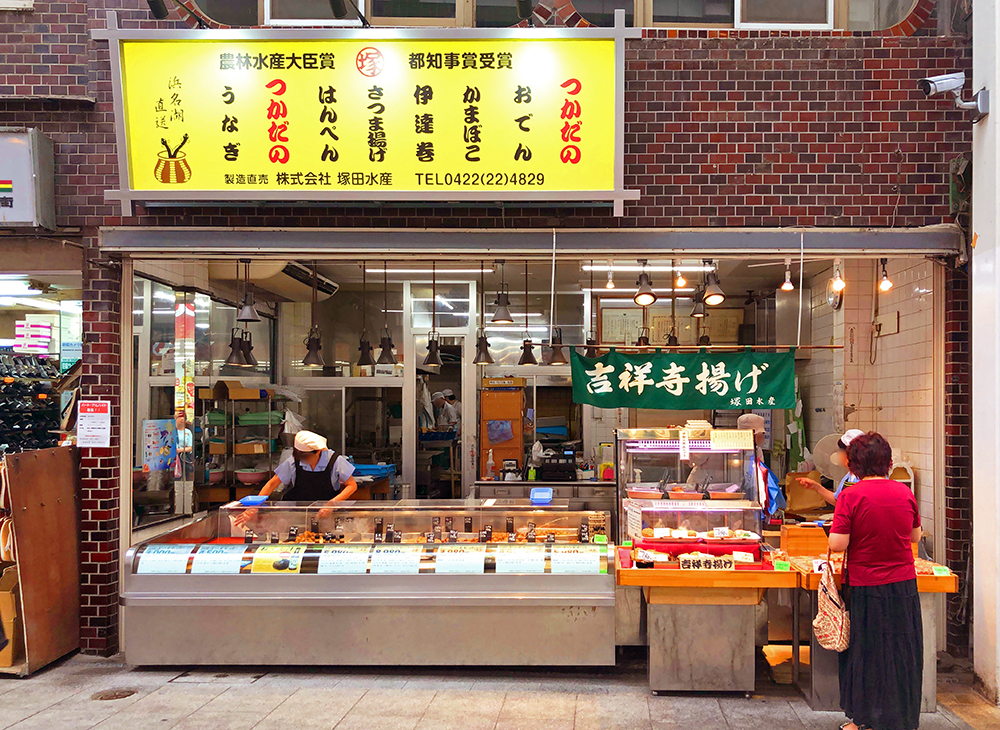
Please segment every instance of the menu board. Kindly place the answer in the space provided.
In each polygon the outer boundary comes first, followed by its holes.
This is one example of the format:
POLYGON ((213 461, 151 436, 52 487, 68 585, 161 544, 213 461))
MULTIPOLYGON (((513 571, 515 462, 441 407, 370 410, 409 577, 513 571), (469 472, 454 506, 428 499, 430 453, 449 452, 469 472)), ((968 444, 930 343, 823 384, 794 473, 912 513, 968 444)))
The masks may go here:
POLYGON ((751 450, 754 448, 754 436, 752 430, 736 430, 714 429, 710 433, 710 448, 714 451, 728 451, 751 450))
POLYGON ((368 564, 371 547, 366 545, 323 545, 320 555, 317 570, 318 574, 365 574, 368 569, 368 564))
POLYGON ((602 571, 601 562, 602 553, 606 555, 607 547, 595 545, 582 544, 578 545, 551 545, 550 560, 550 572, 564 574, 598 574, 606 571, 606 566, 602 571))
POLYGON ((241 544, 220 544, 216 545, 200 545, 194 555, 191 567, 191 574, 238 574, 244 565, 250 566, 252 558, 246 555, 246 547, 241 544))
POLYGON ((419 572, 420 561, 423 551, 423 545, 399 544, 397 545, 376 545, 372 550, 369 574, 415 574, 419 572))
POLYGON ((496 573, 544 573, 546 549, 544 545, 532 545, 499 545, 495 547, 496 573))
POLYGON ((485 570, 486 544, 446 544, 438 546, 436 550, 435 573, 440 574, 483 574, 485 570))
POLYGON ((288 574, 300 573, 302 561, 307 546, 298 544, 289 544, 287 545, 264 545, 257 548, 253 555, 251 573, 288 574))
POLYGON ((141 553, 136 571, 137 574, 182 574, 186 572, 188 560, 193 549, 193 545, 163 544, 152 544, 146 546, 141 553))

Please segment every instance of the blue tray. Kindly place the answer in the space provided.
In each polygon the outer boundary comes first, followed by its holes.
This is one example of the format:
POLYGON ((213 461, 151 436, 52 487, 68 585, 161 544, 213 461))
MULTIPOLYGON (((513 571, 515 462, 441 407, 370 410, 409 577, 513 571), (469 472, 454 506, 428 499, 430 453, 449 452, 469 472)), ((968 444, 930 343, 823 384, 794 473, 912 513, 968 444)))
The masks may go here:
POLYGON ((240 504, 252 507, 259 506, 268 500, 268 495, 248 495, 239 500, 240 504))

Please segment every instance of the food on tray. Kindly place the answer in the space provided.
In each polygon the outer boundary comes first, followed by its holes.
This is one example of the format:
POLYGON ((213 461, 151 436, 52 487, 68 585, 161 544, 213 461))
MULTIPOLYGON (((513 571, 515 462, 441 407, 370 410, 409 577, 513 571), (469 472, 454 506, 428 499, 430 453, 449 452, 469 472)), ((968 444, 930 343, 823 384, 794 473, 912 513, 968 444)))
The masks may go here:
POLYGON ((653 528, 643 528, 642 531, 642 535, 645 537, 651 538, 654 536, 654 532, 653 528))

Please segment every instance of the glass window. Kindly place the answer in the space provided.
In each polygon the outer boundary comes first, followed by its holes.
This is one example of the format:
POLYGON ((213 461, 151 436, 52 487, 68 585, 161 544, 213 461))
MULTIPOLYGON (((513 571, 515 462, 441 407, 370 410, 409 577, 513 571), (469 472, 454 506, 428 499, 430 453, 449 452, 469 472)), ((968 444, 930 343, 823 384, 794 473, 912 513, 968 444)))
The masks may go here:
POLYGON ((828 22, 827 16, 828 6, 827 0, 741 0, 741 22, 756 24, 779 24, 796 23, 822 25, 828 22))
MULTIPOLYGON (((578 13, 591 24, 602 27, 614 27, 614 10, 624 8, 626 17, 625 24, 630 27, 634 25, 633 18, 634 0, 576 0, 575 8, 578 13)), ((573 23, 572 17, 563 19, 573 23)))
POLYGON ((176 298, 172 288, 153 281, 151 287, 149 341, 150 355, 150 376, 174 375, 175 315, 176 298))
MULTIPOLYGON (((527 298, 527 321, 524 292, 509 292, 510 310, 514 324, 491 324, 495 310, 496 292, 487 291, 484 297, 486 330, 491 354, 498 365, 516 365, 522 353, 521 347, 526 336, 530 336, 534 346, 534 355, 540 363, 550 354, 548 349, 540 350, 538 345, 549 342, 549 330, 550 294, 546 292, 531 292, 527 298)), ((573 345, 582 345, 586 338, 583 307, 584 303, 584 293, 557 293, 555 298, 556 306, 556 317, 553 324, 560 329, 563 343, 573 345)))
POLYGON ((372 16, 380 18, 456 18, 456 3, 452 0, 372 0, 371 5, 372 16))
POLYGON ((467 327, 469 322, 470 302, 469 296, 470 288, 468 283, 450 283, 438 282, 436 288, 436 302, 432 307, 432 295, 435 289, 429 281, 411 285, 412 328, 416 330, 431 330, 433 318, 437 329, 449 327, 467 327))
MULTIPOLYGON (((348 12, 346 19, 336 19, 333 14, 330 3, 326 0, 267 0, 269 8, 269 15, 271 22, 284 21, 289 24, 296 21, 317 21, 324 24, 340 23, 344 20, 356 20, 357 15, 349 0, 344 0, 348 12)), ((356 0, 359 7, 364 9, 363 0, 356 0)))
POLYGON ((517 14, 516 3, 512 0, 476 0, 476 27, 509 27, 517 24, 520 20, 517 14))
POLYGON ((273 320, 262 316, 260 322, 236 323, 237 310, 233 307, 212 301, 208 327, 205 331, 207 340, 203 345, 208 356, 204 374, 237 378, 246 374, 272 376, 272 365, 271 361, 273 320), (235 329, 249 331, 253 355, 257 361, 257 367, 230 366, 225 364, 232 351, 231 345, 235 329))
POLYGON ((721 24, 732 25, 734 21, 734 5, 733 0, 653 0, 653 22, 667 24, 695 23, 700 24, 721 24))

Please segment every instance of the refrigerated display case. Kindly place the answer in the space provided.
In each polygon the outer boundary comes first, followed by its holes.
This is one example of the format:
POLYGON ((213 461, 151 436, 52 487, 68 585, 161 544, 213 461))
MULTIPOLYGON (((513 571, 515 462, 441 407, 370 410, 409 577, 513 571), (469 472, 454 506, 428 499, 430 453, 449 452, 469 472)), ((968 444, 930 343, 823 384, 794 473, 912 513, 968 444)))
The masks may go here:
POLYGON ((615 663, 613 545, 608 544, 609 512, 569 510, 565 502, 538 507, 525 500, 346 502, 327 509, 324 503, 273 503, 250 509, 235 502, 188 525, 127 550, 122 599, 125 660, 135 665, 318 664, 379 665, 611 665, 615 663))

